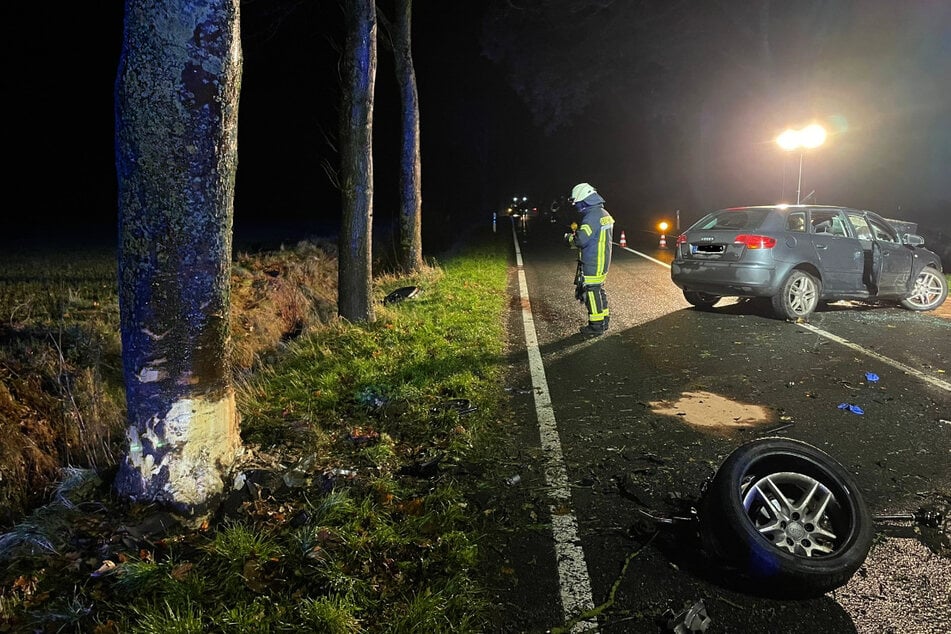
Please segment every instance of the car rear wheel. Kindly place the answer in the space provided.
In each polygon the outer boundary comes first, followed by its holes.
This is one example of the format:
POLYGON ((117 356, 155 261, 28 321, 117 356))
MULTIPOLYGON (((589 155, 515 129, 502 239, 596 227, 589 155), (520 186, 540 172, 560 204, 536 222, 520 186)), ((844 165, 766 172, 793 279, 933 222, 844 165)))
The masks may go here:
POLYGON ((907 309, 918 311, 925 311, 935 309, 944 302, 948 294, 948 285, 945 276, 933 267, 926 266, 921 271, 915 281, 912 291, 901 303, 907 309))
POLYGON ((812 313, 817 308, 821 290, 821 285, 818 279, 802 270, 793 270, 783 284, 780 292, 771 298, 772 305, 776 314, 783 319, 794 320, 805 317, 812 313))
POLYGON ((690 291, 684 290, 683 294, 686 300, 692 305, 700 309, 710 309, 722 298, 719 296, 697 291, 690 291))
POLYGON ((831 457, 812 445, 788 438, 771 437, 754 440, 739 447, 727 457, 703 493, 698 512, 704 544, 711 553, 720 558, 742 577, 752 580, 756 590, 770 595, 788 597, 818 596, 845 584, 865 561, 873 539, 873 521, 869 510, 850 473, 831 457))

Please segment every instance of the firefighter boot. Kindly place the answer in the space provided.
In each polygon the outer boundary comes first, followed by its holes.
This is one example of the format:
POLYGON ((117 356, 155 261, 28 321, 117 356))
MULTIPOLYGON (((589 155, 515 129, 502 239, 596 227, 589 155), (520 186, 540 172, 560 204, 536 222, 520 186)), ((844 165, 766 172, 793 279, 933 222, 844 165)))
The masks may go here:
POLYGON ((603 335, 606 329, 604 322, 589 322, 587 325, 580 328, 580 333, 587 337, 595 337, 603 335))

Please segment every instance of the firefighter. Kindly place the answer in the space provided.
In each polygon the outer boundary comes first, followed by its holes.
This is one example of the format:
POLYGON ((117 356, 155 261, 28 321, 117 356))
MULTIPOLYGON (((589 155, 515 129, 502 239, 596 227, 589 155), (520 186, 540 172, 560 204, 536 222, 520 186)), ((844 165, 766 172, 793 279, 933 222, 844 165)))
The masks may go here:
POLYGON ((585 336, 594 337, 602 335, 607 330, 610 320, 607 297, 604 286, 611 259, 614 220, 604 207, 604 200, 589 183, 580 183, 572 189, 570 200, 582 216, 581 223, 576 229, 572 222, 572 232, 567 236, 568 244, 579 250, 579 273, 576 277, 576 297, 586 306, 588 314, 588 323, 579 330, 585 336))

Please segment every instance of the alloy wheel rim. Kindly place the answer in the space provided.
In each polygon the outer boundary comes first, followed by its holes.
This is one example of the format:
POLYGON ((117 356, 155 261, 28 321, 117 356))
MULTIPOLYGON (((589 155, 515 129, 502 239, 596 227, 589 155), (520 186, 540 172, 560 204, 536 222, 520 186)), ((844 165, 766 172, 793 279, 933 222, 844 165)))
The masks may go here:
POLYGON ((816 287, 808 278, 803 277, 794 281, 789 292, 789 304, 795 314, 800 315, 805 315, 812 311, 816 302, 816 287))
POLYGON ((810 476, 793 472, 781 472, 771 474, 748 484, 742 493, 743 505, 753 528, 776 548, 801 557, 812 557, 833 555, 838 549, 842 540, 836 531, 833 515, 841 510, 841 505, 829 488, 810 476))
POLYGON ((940 282, 936 276, 930 272, 924 271, 917 277, 912 293, 909 297, 909 301, 913 304, 919 307, 931 306, 940 297, 942 288, 940 282))

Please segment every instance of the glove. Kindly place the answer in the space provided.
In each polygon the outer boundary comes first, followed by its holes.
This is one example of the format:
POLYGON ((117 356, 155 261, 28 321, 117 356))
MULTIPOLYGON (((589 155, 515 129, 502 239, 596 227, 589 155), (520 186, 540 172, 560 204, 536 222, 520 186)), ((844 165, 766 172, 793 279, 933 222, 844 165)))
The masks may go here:
POLYGON ((583 283, 581 284, 576 284, 575 295, 576 299, 583 304, 585 303, 586 287, 583 283))

